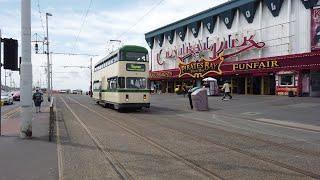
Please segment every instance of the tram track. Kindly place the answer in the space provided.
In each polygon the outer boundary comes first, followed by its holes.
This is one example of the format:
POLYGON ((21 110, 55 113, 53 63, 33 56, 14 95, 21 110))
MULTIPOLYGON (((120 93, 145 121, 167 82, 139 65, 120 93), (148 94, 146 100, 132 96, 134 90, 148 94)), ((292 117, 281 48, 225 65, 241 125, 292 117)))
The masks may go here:
MULTIPOLYGON (((218 142, 208 138, 198 136, 189 132, 183 130, 177 129, 171 127, 165 126, 168 129, 182 133, 198 141, 200 140, 204 140, 205 141, 213 144, 230 150, 247 156, 274 165, 306 176, 318 179, 320 179, 320 174, 317 174, 313 172, 301 169, 291 165, 284 163, 274 159, 246 151, 237 147, 232 146, 218 142)), ((255 138, 253 139, 259 140, 265 143, 268 143, 272 145, 288 149, 309 155, 317 155, 318 157, 319 153, 317 152, 311 152, 296 148, 284 145, 270 141, 266 140, 262 140, 259 138, 255 138)), ((81 106, 95 113, 108 120, 110 118, 107 118, 100 113, 82 104, 78 101, 72 98, 68 98, 70 99, 81 106)), ((232 135, 241 136, 247 138, 254 138, 251 136, 249 136, 238 133, 233 133, 234 134, 232 135)), ((140 116, 139 119, 138 119, 132 116, 127 116, 128 118, 138 120, 142 118, 140 116)), ((113 114, 104 112, 110 116, 114 116, 113 114)), ((113 122, 122 126, 121 123, 115 122, 113 122)), ((224 130, 223 131, 227 133, 232 133, 228 131, 224 130)), ((125 120, 126 119, 122 118, 116 117, 119 119, 125 120)), ((222 129, 218 128, 215 130, 220 130, 222 129)), ((130 131, 134 131, 135 132, 134 130, 129 129, 130 131)), ((194 123, 198 125, 200 124, 194 123)), ((140 135, 138 136, 142 136, 144 135, 140 135)))
POLYGON ((122 129, 128 133, 137 137, 141 139, 151 145, 155 148, 168 155, 176 160, 183 163, 189 167, 212 179, 224 179, 224 178, 209 170, 201 166, 195 162, 185 158, 182 156, 176 153, 156 142, 147 137, 142 135, 136 131, 132 129, 127 127, 127 126, 113 120, 96 111, 89 107, 82 104, 76 100, 72 98, 69 97, 69 99, 77 104, 90 111, 96 114, 102 118, 108 121, 122 129))
MULTIPOLYGON (((314 172, 304 170, 291 165, 285 164, 287 163, 280 162, 276 160, 253 153, 246 151, 236 147, 221 143, 217 141, 214 141, 211 139, 203 137, 200 137, 196 135, 191 133, 188 131, 172 128, 168 126, 163 126, 171 130, 176 131, 189 136, 189 138, 193 138, 193 139, 198 141, 200 140, 214 144, 218 146, 223 147, 225 148, 253 158, 256 159, 284 168, 313 178, 320 179, 320 174, 312 173, 314 172)), ((253 138, 250 136, 244 136, 246 137, 253 138)), ((292 148, 292 149, 297 150, 296 148, 292 148)), ((301 151, 299 150, 299 152, 303 152, 301 151)), ((304 152, 302 153, 307 153, 305 152, 304 152)), ((310 155, 309 152, 308 155, 310 155)))
POLYGON ((119 161, 115 158, 113 156, 110 152, 104 150, 104 148, 102 144, 99 139, 95 137, 88 127, 78 116, 66 102, 63 97, 60 96, 60 98, 65 105, 66 107, 72 114, 74 116, 78 122, 86 132, 90 138, 94 143, 99 151, 103 154, 105 159, 111 166, 115 172, 116 172, 120 179, 125 180, 132 180, 134 179, 130 174, 119 161))
MULTIPOLYGON (((315 156, 319 156, 320 158, 320 152, 318 151, 311 151, 298 148, 290 146, 285 144, 279 143, 272 141, 256 137, 247 135, 240 133, 235 132, 226 130, 222 128, 215 127, 203 125, 204 124, 188 121, 187 121, 182 118, 178 116, 177 117, 184 121, 194 125, 197 125, 203 127, 208 128, 215 131, 216 132, 220 132, 236 136, 236 137, 249 138, 253 140, 262 142, 267 144, 270 145, 288 150, 290 150, 301 153, 307 155, 315 156)), ((211 124, 220 125, 220 126, 222 125, 213 123, 211 124)), ((165 118, 168 120, 169 120, 169 118, 165 118)))

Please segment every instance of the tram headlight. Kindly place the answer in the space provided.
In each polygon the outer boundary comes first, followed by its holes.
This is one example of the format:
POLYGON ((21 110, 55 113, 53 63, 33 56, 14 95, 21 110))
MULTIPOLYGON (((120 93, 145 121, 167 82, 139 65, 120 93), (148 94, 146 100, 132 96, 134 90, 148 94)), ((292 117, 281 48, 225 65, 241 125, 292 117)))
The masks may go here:
POLYGON ((145 93, 143 96, 143 100, 146 101, 147 99, 147 95, 145 93))
POLYGON ((127 103, 129 100, 129 96, 130 95, 126 94, 126 99, 127 103))

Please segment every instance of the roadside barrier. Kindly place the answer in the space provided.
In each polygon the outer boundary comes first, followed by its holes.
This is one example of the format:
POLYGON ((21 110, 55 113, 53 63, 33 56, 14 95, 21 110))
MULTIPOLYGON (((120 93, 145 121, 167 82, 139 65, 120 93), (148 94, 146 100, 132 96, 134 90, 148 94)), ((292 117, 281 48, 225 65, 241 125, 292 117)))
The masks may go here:
POLYGON ((54 134, 54 130, 55 114, 55 110, 54 103, 55 99, 53 96, 50 102, 50 110, 49 114, 50 112, 49 119, 49 141, 51 142, 53 138, 54 134))

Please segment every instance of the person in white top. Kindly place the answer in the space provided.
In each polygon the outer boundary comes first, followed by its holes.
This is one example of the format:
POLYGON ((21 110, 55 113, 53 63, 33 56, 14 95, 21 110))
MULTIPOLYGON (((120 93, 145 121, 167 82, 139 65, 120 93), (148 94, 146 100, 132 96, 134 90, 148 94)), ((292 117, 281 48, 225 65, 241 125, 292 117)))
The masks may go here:
POLYGON ((223 85, 222 90, 224 91, 224 95, 222 99, 223 100, 227 97, 225 96, 229 96, 229 99, 232 99, 232 97, 230 93, 231 91, 229 83, 226 81, 225 82, 223 85))

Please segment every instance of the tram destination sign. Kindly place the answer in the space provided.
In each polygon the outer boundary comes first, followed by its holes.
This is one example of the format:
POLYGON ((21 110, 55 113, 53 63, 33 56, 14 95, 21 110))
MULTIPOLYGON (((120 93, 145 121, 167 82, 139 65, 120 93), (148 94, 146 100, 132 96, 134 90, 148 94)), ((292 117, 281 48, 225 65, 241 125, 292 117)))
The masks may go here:
POLYGON ((131 63, 127 63, 126 66, 126 70, 129 71, 141 72, 145 72, 146 70, 146 68, 145 64, 139 64, 131 63))

